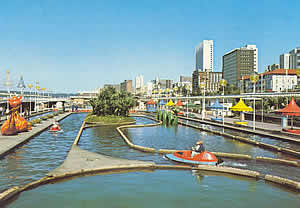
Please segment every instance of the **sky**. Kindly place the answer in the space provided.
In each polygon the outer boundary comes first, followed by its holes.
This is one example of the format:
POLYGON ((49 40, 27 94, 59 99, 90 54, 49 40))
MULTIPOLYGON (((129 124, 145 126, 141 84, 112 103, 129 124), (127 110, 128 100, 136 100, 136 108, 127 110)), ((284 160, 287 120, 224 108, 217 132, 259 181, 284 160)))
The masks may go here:
POLYGON ((80 90, 92 90, 107 84, 117 84, 125 80, 134 80, 137 75, 144 75, 145 82, 152 80, 157 76, 178 81, 180 75, 191 76, 195 66, 195 48, 202 40, 209 39, 214 40, 214 71, 221 71, 223 54, 233 49, 241 47, 247 44, 256 44, 258 49, 258 62, 259 72, 263 72, 269 64, 279 63, 279 55, 300 46, 300 1, 289 0, 285 1, 274 0, 270 1, 235 1, 191 0, 185 1, 177 0, 43 0, 12 0, 0 2, 0 85, 3 89, 7 70, 11 70, 11 79, 14 86, 22 74, 26 84, 39 82, 41 87, 47 88, 55 92, 76 92, 80 90))

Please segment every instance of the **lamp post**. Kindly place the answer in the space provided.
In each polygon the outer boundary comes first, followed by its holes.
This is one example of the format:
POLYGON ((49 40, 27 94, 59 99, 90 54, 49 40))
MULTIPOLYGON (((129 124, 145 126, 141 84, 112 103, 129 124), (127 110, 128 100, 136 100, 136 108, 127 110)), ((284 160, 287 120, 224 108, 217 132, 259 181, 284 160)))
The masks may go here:
MULTIPOLYGON (((23 75, 21 75, 20 79, 17 85, 18 86, 16 87, 21 89, 21 95, 23 98, 23 91, 26 87, 25 83, 24 82, 23 75)), ((21 115, 23 108, 22 110, 22 105, 21 103, 20 109, 20 113, 21 115)))
POLYGON ((31 90, 33 86, 32 84, 28 84, 29 92, 29 99, 30 105, 29 114, 29 118, 31 115, 31 107, 32 109, 31 104, 31 90))
POLYGON ((227 81, 225 79, 221 79, 223 80, 220 80, 220 85, 221 85, 223 89, 223 94, 222 92, 223 98, 223 103, 222 116, 223 130, 224 132, 224 98, 225 92, 224 94, 224 89, 227 84, 227 81))
POLYGON ((190 89, 189 85, 185 85, 185 87, 187 94, 187 119, 188 117, 188 105, 189 99, 188 101, 189 93, 189 89, 190 89))
POLYGON ((255 94, 256 82, 258 81, 259 77, 255 72, 254 73, 250 75, 250 81, 254 84, 253 87, 254 100, 253 111, 254 112, 253 115, 253 131, 255 131, 255 94))
POLYGON ((203 97, 202 106, 202 110, 201 117, 202 115, 202 120, 204 120, 205 115, 204 117, 205 111, 205 82, 201 82, 200 86, 203 90, 203 97))
POLYGON ((39 84, 38 86, 39 82, 36 82, 35 93, 36 97, 35 95, 35 112, 37 112, 37 102, 38 98, 37 100, 38 92, 38 91, 40 88, 39 84))

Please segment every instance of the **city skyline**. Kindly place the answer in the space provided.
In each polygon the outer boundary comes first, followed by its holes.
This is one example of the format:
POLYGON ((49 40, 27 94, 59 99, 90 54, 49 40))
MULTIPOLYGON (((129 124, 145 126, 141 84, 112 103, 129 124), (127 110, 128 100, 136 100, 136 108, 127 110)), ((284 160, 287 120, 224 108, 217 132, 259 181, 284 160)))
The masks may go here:
POLYGON ((117 84, 127 80, 132 80, 140 74, 144 75, 145 84, 156 77, 178 80, 180 75, 190 76, 195 68, 195 45, 204 40, 214 40, 214 72, 222 72, 222 57, 226 52, 247 44, 255 44, 259 50, 258 64, 259 72, 263 72, 271 64, 278 63, 280 55, 300 46, 299 31, 297 20, 297 12, 300 6, 295 0, 292 7, 282 2, 267 1, 259 2, 259 7, 255 6, 255 2, 245 2, 239 6, 236 1, 225 2, 219 1, 212 10, 210 2, 190 1, 186 3, 178 1, 168 1, 164 2, 156 1, 142 3, 138 1, 125 2, 119 1, 90 1, 86 3, 71 1, 33 1, 27 2, 11 1, 2 3, 0 10, 0 28, 2 36, 0 40, 0 78, 2 89, 7 69, 11 70, 11 78, 16 83, 22 74, 26 85, 39 81, 41 86, 59 91, 76 92, 80 89, 85 90, 94 89, 109 83, 117 84), (293 31, 286 36, 285 28, 293 28, 293 31), (270 15, 267 11, 271 10, 281 15, 270 15), (288 11, 282 14, 281 10, 288 11))

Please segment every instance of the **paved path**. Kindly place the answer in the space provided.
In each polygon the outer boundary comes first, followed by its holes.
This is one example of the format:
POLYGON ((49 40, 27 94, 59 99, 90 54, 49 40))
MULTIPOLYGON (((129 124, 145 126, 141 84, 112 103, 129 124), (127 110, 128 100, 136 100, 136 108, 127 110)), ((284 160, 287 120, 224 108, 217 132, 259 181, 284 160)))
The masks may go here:
MULTIPOLYGON (((34 127, 31 128, 33 129, 27 132, 23 132, 16 135, 11 136, 7 136, 1 135, 0 138, 0 159, 14 149, 21 145, 25 143, 34 136, 39 133, 43 131, 53 124, 53 119, 49 119, 45 121, 42 121, 42 123, 37 125, 34 127)), ((72 113, 63 113, 65 114, 61 114, 55 117, 55 119, 59 121, 63 119, 72 113)))
MULTIPOLYGON (((239 121, 239 119, 235 118, 227 118, 226 116, 225 120, 224 127, 227 128, 233 129, 239 131, 249 132, 249 133, 261 135, 269 137, 276 138, 287 141, 295 142, 300 143, 300 135, 297 135, 289 133, 283 132, 281 131, 282 129, 280 125, 276 124, 257 122, 255 123, 256 127, 255 132, 253 129, 253 121, 248 121, 247 119, 248 125, 249 126, 242 126, 234 125, 234 121, 239 121)), ((222 127, 222 122, 211 121, 210 119, 212 116, 206 118, 206 119, 202 120, 201 118, 201 114, 198 114, 194 113, 195 116, 198 121, 204 123, 217 126, 222 127)))
POLYGON ((156 164, 152 162, 147 162, 135 160, 131 160, 119 158, 115 158, 113 157, 95 153, 80 149, 80 148, 74 144, 63 164, 56 169, 47 174, 47 176, 56 176, 65 174, 93 171, 98 171, 111 169, 132 168, 147 168, 152 167, 156 164))

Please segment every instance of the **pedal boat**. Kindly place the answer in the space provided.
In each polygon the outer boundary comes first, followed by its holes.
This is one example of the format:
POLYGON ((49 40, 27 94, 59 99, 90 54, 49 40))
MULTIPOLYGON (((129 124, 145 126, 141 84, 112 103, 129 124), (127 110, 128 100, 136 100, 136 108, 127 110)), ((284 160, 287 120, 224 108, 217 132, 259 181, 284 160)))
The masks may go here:
POLYGON ((60 126, 54 127, 52 126, 49 130, 49 132, 62 132, 62 130, 60 126))
POLYGON ((182 151, 178 151, 171 154, 166 154, 165 157, 171 160, 178 162, 190 164, 203 165, 216 165, 222 162, 221 158, 219 161, 218 159, 213 153, 206 151, 197 154, 192 157, 191 158, 192 152, 191 150, 184 150, 182 151))

